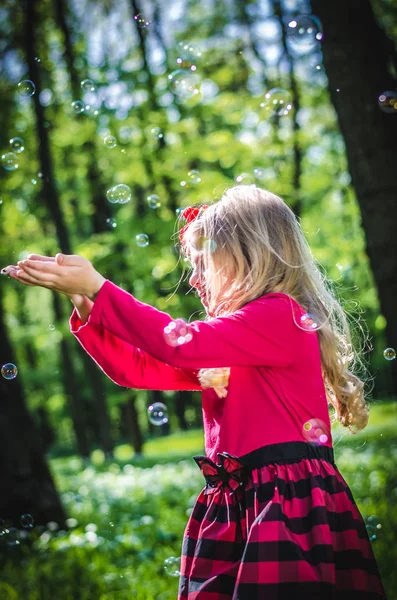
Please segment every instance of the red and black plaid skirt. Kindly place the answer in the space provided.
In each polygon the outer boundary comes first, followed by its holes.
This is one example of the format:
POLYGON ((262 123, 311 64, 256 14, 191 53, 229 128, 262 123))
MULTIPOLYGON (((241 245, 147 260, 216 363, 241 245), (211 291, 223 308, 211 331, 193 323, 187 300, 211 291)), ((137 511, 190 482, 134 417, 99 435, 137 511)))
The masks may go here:
POLYGON ((204 475, 207 485, 198 498, 186 527, 182 550, 181 573, 178 600, 382 600, 386 598, 364 522, 348 486, 335 465, 331 448, 300 442, 268 445, 238 459, 226 453, 219 454, 219 465, 205 457, 194 457, 204 475))

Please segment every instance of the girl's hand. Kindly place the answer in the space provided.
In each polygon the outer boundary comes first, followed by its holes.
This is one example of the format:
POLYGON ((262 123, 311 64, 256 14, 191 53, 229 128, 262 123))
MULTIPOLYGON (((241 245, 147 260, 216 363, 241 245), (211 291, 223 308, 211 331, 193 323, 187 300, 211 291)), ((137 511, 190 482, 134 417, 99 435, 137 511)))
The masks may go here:
POLYGON ((38 285, 64 294, 70 296, 76 294, 86 296, 93 301, 106 279, 95 270, 89 260, 77 255, 69 255, 57 254, 55 258, 49 257, 42 257, 39 255, 31 255, 26 259, 18 262, 17 267, 13 266, 7 267, 4 271, 11 277, 26 285, 38 285))

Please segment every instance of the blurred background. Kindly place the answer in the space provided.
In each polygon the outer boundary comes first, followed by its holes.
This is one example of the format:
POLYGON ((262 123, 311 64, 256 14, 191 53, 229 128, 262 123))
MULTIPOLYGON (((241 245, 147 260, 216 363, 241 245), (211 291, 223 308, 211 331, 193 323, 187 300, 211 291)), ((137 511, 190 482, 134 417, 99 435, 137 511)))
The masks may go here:
MULTIPOLYGON (((53 255, 59 251, 84 255, 108 279, 175 318, 204 319, 202 305, 189 289, 175 237, 177 215, 181 208, 218 199, 226 188, 237 183, 253 183, 282 196, 299 217, 315 257, 334 282, 336 292, 354 324, 369 371, 370 425, 357 436, 334 426, 335 456, 365 519, 390 600, 397 599, 397 516, 394 507, 397 500, 397 360, 397 167, 397 0, 335 0, 331 2, 296 0, 118 0, 5 0, 0 9, 1 80, 0 255, 2 268, 34 253, 53 255)), ((70 301, 45 289, 25 287, 5 278, 0 281, 0 464, 0 600, 175 600, 183 528, 204 480, 190 456, 204 452, 200 394, 121 389, 109 381, 69 333, 70 301), (157 401, 166 405, 159 417, 146 409, 157 401)))

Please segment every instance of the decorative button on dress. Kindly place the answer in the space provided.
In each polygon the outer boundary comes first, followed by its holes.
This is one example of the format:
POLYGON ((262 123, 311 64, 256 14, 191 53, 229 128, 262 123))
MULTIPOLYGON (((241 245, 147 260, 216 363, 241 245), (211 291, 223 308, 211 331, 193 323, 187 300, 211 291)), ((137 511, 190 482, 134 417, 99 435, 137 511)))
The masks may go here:
POLYGON ((168 390, 201 390, 197 374, 200 368, 231 367, 227 398, 219 398, 213 390, 203 390, 203 413, 206 455, 195 459, 205 478, 206 486, 197 499, 185 531, 178 600, 313 600, 377 600, 386 598, 365 526, 348 486, 334 463, 328 408, 321 368, 319 344, 316 331, 305 331, 299 324, 304 311, 291 297, 281 293, 268 294, 249 303, 231 315, 190 324, 191 342, 178 346, 168 345, 162 333, 171 320, 171 316, 143 303, 107 280, 100 290, 87 323, 82 325, 75 311, 71 318, 71 331, 104 372, 117 384, 130 388, 168 390), (308 441, 303 425, 313 419, 323 424, 323 443, 308 441))

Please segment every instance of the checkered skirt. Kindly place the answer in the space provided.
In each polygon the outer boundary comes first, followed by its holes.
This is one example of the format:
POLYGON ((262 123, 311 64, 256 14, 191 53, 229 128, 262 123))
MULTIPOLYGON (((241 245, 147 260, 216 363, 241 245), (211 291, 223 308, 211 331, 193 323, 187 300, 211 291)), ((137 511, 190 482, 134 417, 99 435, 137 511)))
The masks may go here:
POLYGON ((332 449, 301 442, 268 445, 240 458, 224 453, 218 455, 218 465, 206 457, 194 457, 208 483, 197 499, 186 528, 183 544, 178 600, 313 600, 382 600, 386 598, 364 522, 349 488, 334 463, 332 449))

